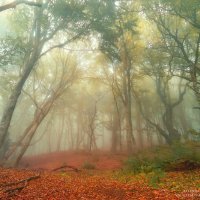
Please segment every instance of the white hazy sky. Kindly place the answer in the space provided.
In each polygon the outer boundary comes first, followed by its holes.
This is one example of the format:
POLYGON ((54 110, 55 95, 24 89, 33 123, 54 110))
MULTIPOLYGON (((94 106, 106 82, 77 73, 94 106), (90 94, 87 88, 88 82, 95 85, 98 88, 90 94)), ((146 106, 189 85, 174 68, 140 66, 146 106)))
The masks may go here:
POLYGON ((0 15, 0 37, 4 34, 5 34, 6 31, 8 27, 7 28, 6 19, 5 17, 0 15))
POLYGON ((8 3, 12 0, 0 0, 0 5, 3 5, 4 3, 8 3))

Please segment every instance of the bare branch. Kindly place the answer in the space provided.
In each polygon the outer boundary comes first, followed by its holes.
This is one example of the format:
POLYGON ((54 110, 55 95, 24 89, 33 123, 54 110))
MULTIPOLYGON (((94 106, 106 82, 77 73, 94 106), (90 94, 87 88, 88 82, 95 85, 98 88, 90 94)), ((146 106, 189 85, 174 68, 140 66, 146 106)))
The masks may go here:
MULTIPOLYGON (((58 48, 62 48, 64 47, 71 42, 75 41, 77 39, 83 35, 84 35, 84 34, 88 29, 90 25, 90 24, 81 31, 77 34, 71 38, 62 43, 55 45, 51 47, 42 53, 40 56, 41 57, 45 55, 52 50, 58 48)), ((56 33, 59 29, 54 32, 56 33)), ((51 39, 50 37, 49 39, 51 39)))
POLYGON ((186 83, 184 87, 183 91, 181 91, 181 83, 180 81, 179 88, 179 96, 178 100, 174 103, 172 104, 172 108, 173 108, 180 104, 183 100, 184 96, 186 92, 187 87, 189 83, 186 83))
POLYGON ((30 6, 42 7, 42 4, 41 3, 33 2, 22 0, 20 1, 14 1, 8 4, 1 6, 0 7, 0 12, 10 9, 14 9, 20 4, 24 4, 30 6))
POLYGON ((132 92, 135 98, 137 104, 139 108, 139 110, 141 114, 143 117, 147 122, 148 123, 152 126, 156 128, 156 129, 160 134, 161 135, 166 139, 167 142, 168 140, 168 136, 166 132, 157 124, 151 120, 151 119, 146 116, 143 110, 141 100, 139 97, 139 96, 135 90, 133 89, 132 88, 132 92))
POLYGON ((33 102, 36 108, 39 109, 39 107, 37 101, 27 92, 23 89, 23 91, 22 89, 23 93, 27 95, 33 102))
POLYGON ((197 66, 199 58, 199 54, 200 42, 200 33, 199 33, 197 41, 197 43, 195 55, 195 68, 197 66))

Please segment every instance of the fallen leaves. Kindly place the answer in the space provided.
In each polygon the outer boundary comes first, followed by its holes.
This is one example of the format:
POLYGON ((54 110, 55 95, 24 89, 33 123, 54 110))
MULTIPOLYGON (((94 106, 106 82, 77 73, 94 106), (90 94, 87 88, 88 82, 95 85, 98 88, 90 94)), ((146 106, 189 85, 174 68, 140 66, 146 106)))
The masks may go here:
POLYGON ((128 182, 125 182, 115 179, 103 172, 92 175, 89 175, 85 172, 67 174, 52 172, 43 172, 40 174, 40 178, 33 180, 27 182, 26 186, 19 191, 15 192, 14 196, 8 196, 4 189, 3 185, 15 182, 20 182, 20 180, 24 180, 37 175, 39 173, 36 171, 23 170, 11 169, 5 169, 1 168, 0 171, 0 200, 7 200, 11 199, 16 200, 79 200, 144 200, 155 200, 153 199, 164 200, 168 199, 172 200, 185 199, 180 196, 179 197, 173 192, 168 189, 154 189, 150 187, 139 179, 130 178, 128 182))

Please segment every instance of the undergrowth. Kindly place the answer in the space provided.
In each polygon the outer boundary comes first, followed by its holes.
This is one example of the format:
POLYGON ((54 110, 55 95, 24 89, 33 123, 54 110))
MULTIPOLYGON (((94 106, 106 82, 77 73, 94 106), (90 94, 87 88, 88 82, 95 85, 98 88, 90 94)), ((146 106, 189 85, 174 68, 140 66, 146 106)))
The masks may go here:
MULTIPOLYGON (((124 164, 124 170, 128 171, 132 171, 136 174, 137 173, 142 173, 140 172, 148 173, 157 170, 161 170, 165 171, 172 170, 173 172, 173 167, 176 167, 176 164, 182 162, 186 161, 191 163, 195 163, 200 165, 200 154, 199 152, 200 148, 197 144, 191 143, 182 144, 178 143, 171 146, 157 147, 156 147, 150 151, 151 150, 144 151, 127 159, 124 164)), ((187 170, 186 167, 185 170, 187 170)))
POLYGON ((198 143, 188 143, 182 144, 178 143, 171 146, 156 147, 150 151, 149 149, 131 157, 130 157, 125 161, 124 166, 122 173, 127 177, 127 173, 140 174, 144 174, 148 181, 151 186, 156 188, 160 183, 161 179, 165 177, 165 171, 180 171, 189 170, 193 169, 200 168, 200 155, 199 151, 200 147, 198 143))
POLYGON ((93 164, 87 161, 83 163, 82 168, 85 169, 91 170, 96 169, 96 166, 93 164))

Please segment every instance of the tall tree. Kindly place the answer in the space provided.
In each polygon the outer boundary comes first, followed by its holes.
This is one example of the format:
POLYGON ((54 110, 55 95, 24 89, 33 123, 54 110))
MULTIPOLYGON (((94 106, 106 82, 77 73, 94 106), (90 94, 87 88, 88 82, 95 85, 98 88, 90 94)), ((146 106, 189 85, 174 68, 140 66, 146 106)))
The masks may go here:
MULTIPOLYGON (((85 34, 88 30, 90 22, 84 16, 85 1, 83 2, 78 0, 76 1, 61 1, 48 1, 41 7, 35 7, 34 12, 32 10, 28 10, 30 18, 25 22, 28 23, 26 31, 26 39, 21 35, 18 37, 25 41, 21 49, 21 63, 22 73, 12 91, 3 112, 2 118, 0 124, 0 148, 3 148, 4 142, 7 135, 10 124, 17 102, 22 90, 25 83, 31 72, 37 64, 41 57, 45 55, 55 48, 61 48, 85 34), (54 42, 54 38, 58 36, 64 32, 68 32, 67 37, 64 37, 64 40, 57 40, 60 42, 56 43, 54 42), (52 43, 49 48, 44 49, 44 45, 52 43)), ((4 47, 3 54, 6 54, 9 48, 12 49, 12 44, 7 44, 7 48, 4 47)), ((9 61, 13 59, 7 60, 9 61)))
MULTIPOLYGON (((60 63, 58 62, 54 64, 57 66, 54 66, 55 71, 57 72, 54 78, 50 82, 50 86, 46 85, 47 94, 43 97, 39 96, 36 97, 37 99, 34 98, 34 94, 33 96, 26 92, 26 94, 30 96, 30 97, 33 101, 36 107, 33 119, 31 122, 24 131, 21 137, 18 138, 18 140, 6 154, 4 158, 3 157, 1 165, 2 164, 5 166, 13 166, 17 165, 28 148, 38 128, 42 122, 48 114, 57 101, 69 88, 77 78, 78 75, 77 70, 77 66, 72 63, 74 62, 69 62, 69 58, 64 58, 60 57, 60 63), (56 65, 60 64, 60 66, 59 67, 56 65), (63 58, 65 61, 62 62, 63 58), (39 101, 36 100, 39 99, 39 101)), ((34 83, 38 85, 40 84, 38 83, 34 83)))
POLYGON ((121 82, 119 83, 119 79, 114 79, 116 91, 119 95, 124 106, 125 113, 125 117, 127 136, 127 148, 128 152, 132 152, 135 141, 133 133, 132 116, 131 81, 133 73, 133 58, 132 54, 134 47, 133 35, 135 35, 135 28, 136 24, 135 19, 132 15, 128 7, 132 7, 132 4, 128 3, 118 2, 118 4, 109 1, 109 8, 110 16, 109 20, 98 25, 98 29, 97 30, 101 33, 100 48, 104 54, 108 57, 113 64, 114 68, 113 67, 114 72, 120 75, 121 82), (124 10, 128 11, 125 14, 124 10), (131 14, 126 14, 130 12, 131 14))
POLYGON ((147 16, 150 20, 154 22, 157 28, 161 35, 163 42, 163 46, 159 49, 165 52, 171 54, 171 62, 174 70, 172 75, 180 77, 184 79, 190 83, 189 87, 193 90, 198 102, 200 102, 200 86, 199 77, 200 73, 199 60, 200 38, 200 17, 199 12, 200 6, 200 2, 196 0, 189 2, 185 0, 176 2, 169 0, 166 1, 162 0, 156 1, 152 0, 144 3, 147 16))

